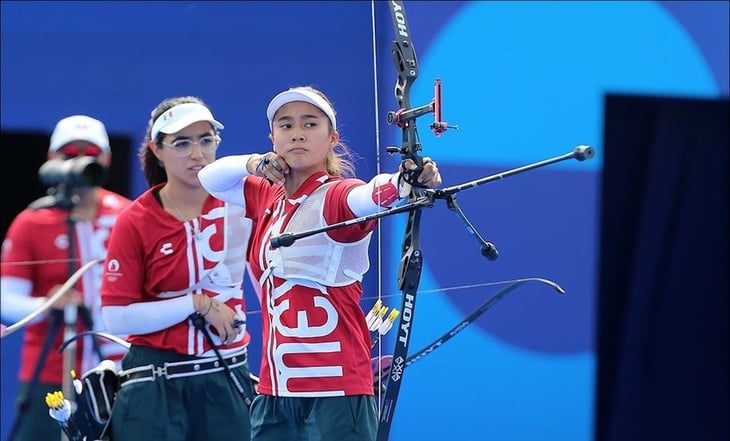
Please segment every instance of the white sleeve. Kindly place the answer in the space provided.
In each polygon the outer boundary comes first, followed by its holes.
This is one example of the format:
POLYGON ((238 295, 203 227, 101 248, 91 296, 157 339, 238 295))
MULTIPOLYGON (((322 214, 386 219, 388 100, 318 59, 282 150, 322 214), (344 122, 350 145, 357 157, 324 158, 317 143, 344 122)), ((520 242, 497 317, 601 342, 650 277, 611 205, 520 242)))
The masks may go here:
POLYGON ((363 185, 355 187, 348 193, 347 200, 348 206, 354 214, 358 217, 364 216, 376 213, 384 208, 389 208, 395 205, 398 201, 407 197, 412 187, 400 178, 400 172, 391 174, 378 174, 367 183, 363 185))
POLYGON ((207 192, 218 199, 239 206, 246 206, 243 197, 243 178, 249 175, 246 168, 248 162, 252 155, 233 155, 220 158, 204 167, 198 172, 198 179, 207 192))
POLYGON ((164 300, 134 303, 126 306, 102 306, 102 316, 106 329, 113 334, 123 334, 142 335, 168 328, 183 321, 195 311, 192 295, 183 296, 164 300))
MULTIPOLYGON (((31 295, 33 287, 32 282, 26 279, 7 276, 0 278, 0 311, 2 311, 2 321, 10 323, 15 323, 26 317, 42 305, 48 299, 44 297, 34 297, 31 295)), ((43 320, 45 316, 41 314, 32 322, 37 322, 43 320)))

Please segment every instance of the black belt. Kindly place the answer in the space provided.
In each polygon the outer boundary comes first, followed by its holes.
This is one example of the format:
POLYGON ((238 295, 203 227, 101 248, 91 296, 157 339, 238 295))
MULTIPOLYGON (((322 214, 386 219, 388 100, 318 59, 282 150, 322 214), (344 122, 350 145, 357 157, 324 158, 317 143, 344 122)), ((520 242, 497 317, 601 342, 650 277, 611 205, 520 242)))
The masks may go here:
MULTIPOLYGON (((219 358, 215 357, 211 357, 178 362, 165 362, 161 368, 152 364, 123 370, 119 372, 120 387, 125 385, 143 381, 153 381, 158 378, 172 379, 183 377, 193 376, 221 371, 224 369, 219 358)), ((234 368, 245 364, 247 359, 247 353, 246 350, 224 358, 225 363, 230 368, 234 368)))

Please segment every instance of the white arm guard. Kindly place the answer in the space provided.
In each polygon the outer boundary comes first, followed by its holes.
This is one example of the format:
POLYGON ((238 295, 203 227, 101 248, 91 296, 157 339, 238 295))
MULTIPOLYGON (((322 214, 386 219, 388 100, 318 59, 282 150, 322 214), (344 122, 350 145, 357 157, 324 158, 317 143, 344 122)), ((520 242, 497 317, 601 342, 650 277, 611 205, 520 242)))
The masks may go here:
MULTIPOLYGON (((35 297, 31 296, 32 290, 32 282, 28 280, 20 278, 7 276, 0 278, 0 309, 2 312, 2 320, 6 322, 15 323, 29 315, 48 299, 44 297, 35 297)), ((34 323, 43 320, 45 316, 41 314, 32 322, 34 323)))
POLYGON ((201 184, 211 195, 220 200, 239 206, 245 206, 243 198, 243 178, 249 175, 246 168, 248 162, 252 155, 233 155, 220 158, 201 169, 198 174, 198 178, 201 184))
POLYGON ((348 193, 347 202, 349 207, 357 217, 373 214, 379 211, 383 208, 389 208, 395 205, 399 200, 407 197, 412 187, 400 178, 400 172, 392 174, 381 174, 377 175, 366 184, 354 188, 348 193))
POLYGON ((108 306, 102 307, 102 316, 106 329, 113 334, 124 334, 141 335, 165 329, 183 321, 195 311, 192 294, 171 299, 136 303, 125 306, 108 306))

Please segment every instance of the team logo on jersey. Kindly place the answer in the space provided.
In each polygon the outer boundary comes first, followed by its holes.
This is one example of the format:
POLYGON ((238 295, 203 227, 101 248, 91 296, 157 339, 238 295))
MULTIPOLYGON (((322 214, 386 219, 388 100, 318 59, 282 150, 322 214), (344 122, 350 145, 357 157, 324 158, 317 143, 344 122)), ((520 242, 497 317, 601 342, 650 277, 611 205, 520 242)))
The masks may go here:
POLYGON ((60 249, 64 250, 68 248, 69 244, 68 236, 65 234, 61 234, 56 237, 54 241, 54 245, 59 249, 60 249))
POLYGON ((173 253, 172 243, 167 242, 163 244, 159 251, 163 254, 165 255, 169 255, 173 253))
POLYGON ((107 264, 107 271, 111 273, 116 273, 118 272, 120 268, 120 264, 118 260, 116 259, 110 259, 107 264))
POLYGON ((124 276, 120 272, 121 263, 115 258, 110 258, 106 264, 106 270, 105 274, 106 279, 111 282, 115 282, 118 278, 124 276))

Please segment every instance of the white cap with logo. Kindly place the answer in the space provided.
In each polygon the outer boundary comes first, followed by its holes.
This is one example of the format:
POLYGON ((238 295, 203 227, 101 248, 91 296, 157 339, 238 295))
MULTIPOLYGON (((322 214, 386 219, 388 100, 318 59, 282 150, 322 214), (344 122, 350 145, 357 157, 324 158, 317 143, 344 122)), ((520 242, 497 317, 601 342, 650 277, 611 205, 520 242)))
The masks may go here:
POLYGON ((74 141, 84 141, 95 145, 101 148, 103 152, 110 152, 110 145, 108 135, 104 124, 100 121, 94 118, 84 115, 74 115, 62 119, 57 123, 51 136, 50 141, 49 151, 54 152, 66 145, 74 141))
POLYGON ((155 140, 160 133, 169 134, 175 133, 194 123, 202 121, 207 121, 217 129, 223 129, 224 125, 216 120, 209 109, 204 105, 197 103, 184 103, 172 107, 159 116, 153 123, 151 131, 151 139, 155 140))

